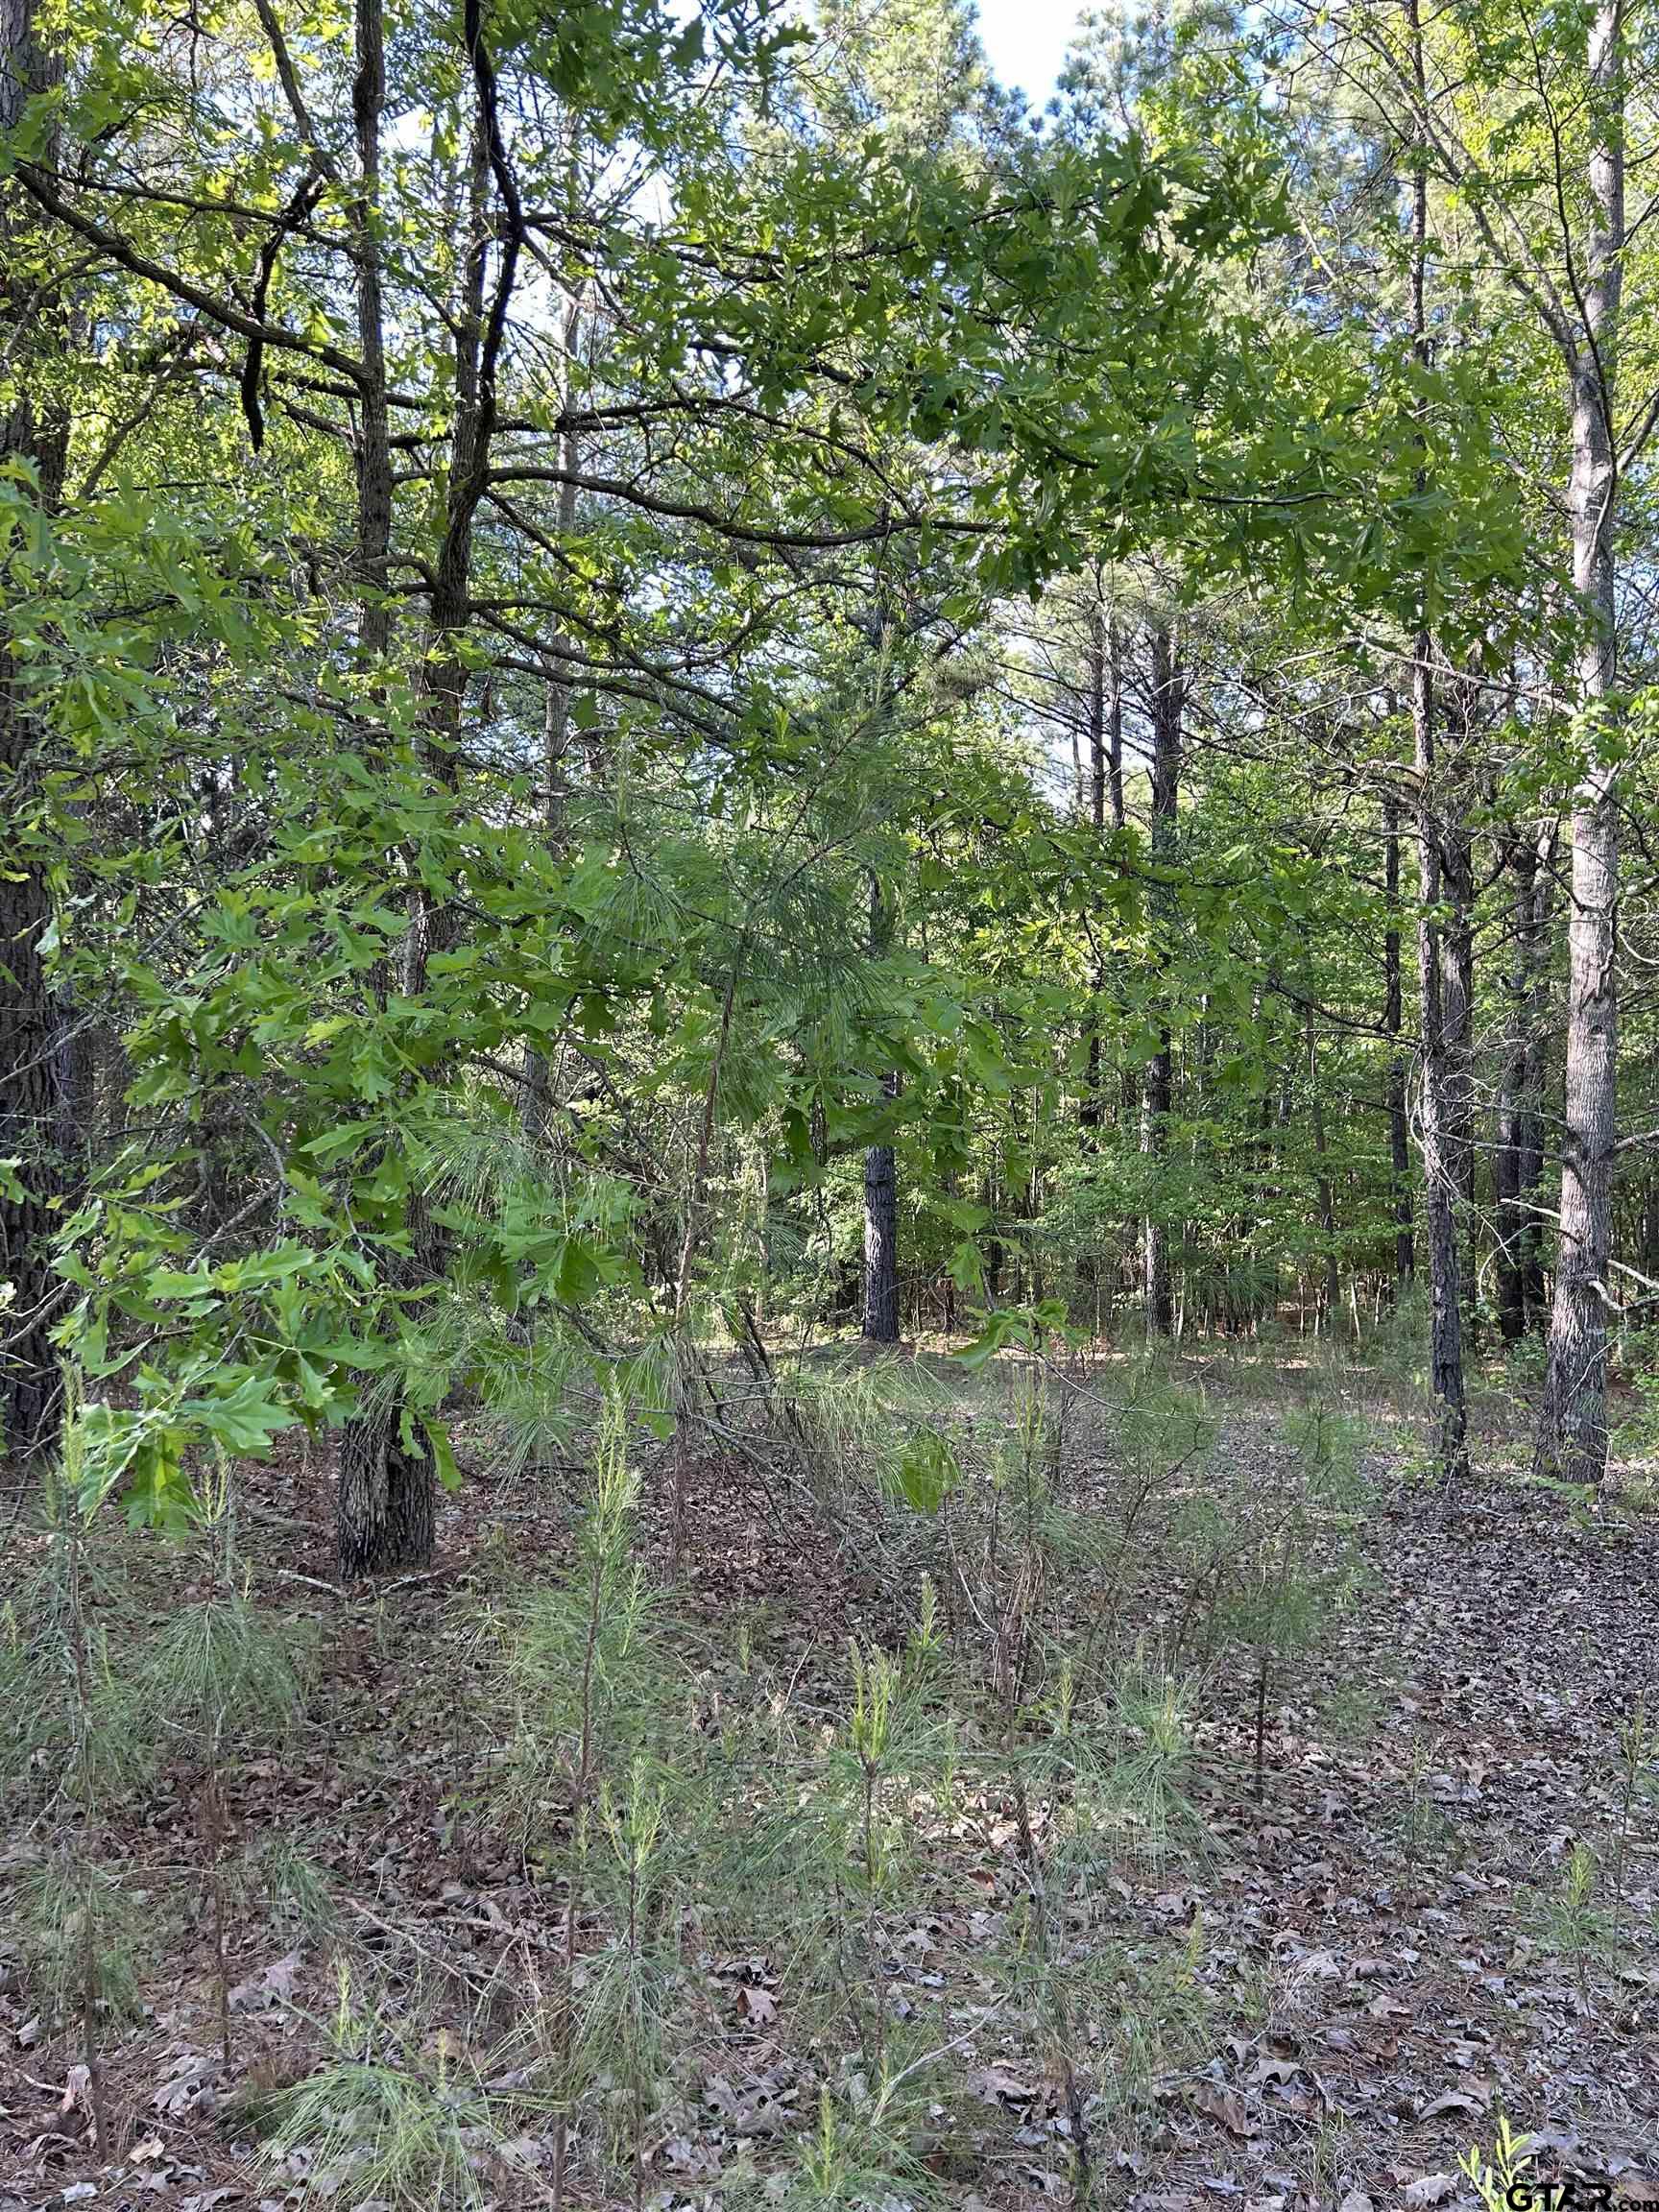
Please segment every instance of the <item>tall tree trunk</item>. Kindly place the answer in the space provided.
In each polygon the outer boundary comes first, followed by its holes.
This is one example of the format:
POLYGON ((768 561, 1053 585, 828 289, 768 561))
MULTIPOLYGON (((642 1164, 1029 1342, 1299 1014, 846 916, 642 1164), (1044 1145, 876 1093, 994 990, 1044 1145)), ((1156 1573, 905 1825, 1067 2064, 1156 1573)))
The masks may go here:
POLYGON ((1412 1280, 1415 1261, 1406 1065, 1400 1043, 1403 1023, 1403 971, 1400 916, 1401 893, 1401 830, 1399 806, 1391 796, 1384 799, 1386 928, 1384 938, 1383 981, 1384 985, 1383 1030, 1388 1042, 1386 1087, 1395 1233, 1394 1272, 1396 1294, 1412 1280))
MULTIPOLYGON (((550 852, 562 852, 565 838, 565 757, 568 747, 572 690, 567 662, 557 657, 557 648, 565 641, 564 630, 554 630, 554 654, 548 661, 543 713, 543 824, 550 852)), ((522 1112, 524 1134, 532 1143, 545 1143, 552 1103, 550 1064, 546 1053, 531 1041, 525 1047, 525 1083, 522 1112)), ((557 501, 557 538, 562 544, 571 538, 576 520, 578 489, 575 480, 581 458, 579 434, 566 420, 558 436, 558 467, 564 473, 557 501)), ((581 286, 573 282, 567 294, 562 330, 559 366, 562 414, 567 418, 574 407, 573 371, 580 337, 583 298, 581 286)), ((571 179, 576 178, 577 158, 572 149, 571 179)))
MULTIPOLYGON (((1183 682, 1171 625, 1159 621, 1150 631, 1152 731, 1150 844, 1154 872, 1150 902, 1158 961, 1163 972, 1171 964, 1173 917, 1172 886, 1159 878, 1172 862, 1175 845, 1182 739, 1183 682)), ((1143 1224, 1143 1293, 1147 1332, 1153 1337, 1168 1336, 1173 1327, 1173 1312, 1166 1233, 1159 1177, 1166 1147, 1167 1122, 1172 1103, 1173 1069, 1170 1031, 1164 1022, 1159 1049, 1145 1068, 1142 1091, 1142 1149, 1148 1163, 1150 1194, 1143 1224)))
POLYGON ((1439 749, 1433 812, 1438 843, 1440 897, 1446 919, 1436 937, 1441 970, 1440 1011, 1446 1159, 1463 1236, 1459 1248, 1460 1320, 1464 1345, 1473 1344, 1476 1325, 1477 1228, 1473 1060, 1474 980, 1474 853, 1468 814, 1466 721, 1461 741, 1439 749))
POLYGON ((1505 1344, 1519 1343, 1525 1332, 1525 1284, 1521 1255, 1521 1217, 1519 1195, 1521 1127, 1527 1057, 1526 1019, 1530 997, 1527 968, 1534 850, 1528 837, 1518 835, 1511 839, 1506 862, 1512 879, 1511 953, 1504 988, 1507 1003, 1498 1079, 1495 1166, 1498 1307, 1501 1336, 1505 1344))
POLYGON ((1545 1100, 1551 1024, 1550 961, 1551 910, 1553 902, 1556 827, 1551 821, 1540 827, 1532 882, 1531 935, 1531 992, 1527 1017, 1525 1068, 1517 1177, 1517 1203, 1522 1216, 1521 1246, 1525 1327, 1533 1331, 1543 1327, 1547 1305, 1539 1196, 1545 1169, 1545 1100))
MULTIPOLYGON (((50 1450, 57 1438, 63 1405, 60 1363, 50 1336, 64 1288, 52 1266, 52 1243, 69 1176, 60 1139, 67 1124, 70 1062, 63 1005, 50 984, 41 949, 54 915, 48 854, 13 831, 6 836, 7 865, 0 873, 0 1158, 16 1159, 15 1180, 0 1184, 0 1275, 11 1286, 10 1303, 0 1310, 0 1430, 7 1449, 24 1456, 50 1450)), ((33 474, 33 494, 49 513, 60 498, 67 451, 68 417, 52 385, 53 355, 61 349, 62 303, 31 296, 40 272, 29 250, 30 221, 14 189, 0 194, 0 328, 11 334, 13 400, 0 421, 0 469, 21 462, 33 474)), ((33 0, 0 0, 0 132, 15 129, 27 101, 55 83, 60 66, 41 36, 33 0)), ((0 786, 7 811, 27 822, 37 797, 41 730, 27 699, 11 653, 0 646, 0 786)), ((56 150, 47 150, 46 166, 57 166, 56 150)))
MULTIPOLYGON (((1120 642, 1103 584, 1097 584, 1098 596, 1091 610, 1092 635, 1087 655, 1090 818, 1096 838, 1104 838, 1110 801, 1112 826, 1118 830, 1124 827, 1122 769, 1122 708, 1120 642)), ((1086 1087, 1079 1118, 1087 1145, 1104 1121, 1101 1007, 1108 981, 1105 948, 1096 940, 1090 1012, 1086 1087)))
POLYGON ((1316 1194, 1324 1251, 1324 1303, 1329 1326, 1334 1331, 1341 1310, 1340 1276, 1335 1247, 1336 1229, 1334 1189, 1328 1167, 1328 1149, 1322 1100, 1320 1095, 1317 1042, 1310 1006, 1306 1018, 1310 1119, 1316 1168, 1316 1194))
MULTIPOLYGON (((385 344, 379 213, 381 120, 386 98, 385 30, 381 0, 358 0, 354 13, 355 75, 353 96, 357 164, 350 214, 359 354, 365 373, 359 396, 356 450, 356 565, 360 589, 359 653, 367 670, 383 669, 393 641, 392 606, 389 589, 394 488, 385 344)), ((417 1427, 410 1441, 400 1392, 372 1385, 364 1405, 342 1428, 337 1453, 336 1555, 341 1579, 423 1565, 430 1555, 435 1530, 434 1467, 424 1433, 417 1427)), ((393 980, 383 966, 374 982, 383 1006, 393 980)), ((422 926, 417 917, 410 933, 417 948, 422 926)), ((412 948, 405 962, 421 956, 412 948)))
MULTIPOLYGON (((866 1340, 878 1343, 896 1343, 901 1335, 898 1263, 898 1201, 895 1149, 890 1143, 869 1147, 865 1163, 863 1306, 862 1334, 866 1340)), ((873 956, 880 957, 891 937, 891 920, 874 871, 870 878, 870 946, 873 956)), ((890 1070, 883 1079, 883 1094, 890 1101, 898 1096, 898 1073, 890 1070)))
POLYGON ((1543 1166, 1542 1114, 1546 1029, 1550 844, 1548 832, 1527 831, 1511 839, 1507 857, 1511 885, 1511 952, 1505 987, 1508 1008, 1499 1076, 1496 1162, 1499 1313, 1502 1337, 1509 1345, 1520 1341, 1542 1303, 1541 1253, 1536 1206, 1543 1166))
MULTIPOLYGON (((891 1145, 872 1146, 866 1153, 864 1198, 864 1279, 862 1334, 868 1340, 886 1344, 900 1340, 900 1309, 897 1254, 898 1207, 895 1150, 891 1145)), ((897 1096, 897 1075, 890 1071, 882 1081, 887 1097, 897 1096)))
POLYGON ((1440 1422, 1439 1457, 1442 1473, 1449 1479, 1467 1472, 1467 1419, 1463 1371, 1457 1222, 1459 1190, 1455 1072, 1448 1048, 1444 994, 1447 981, 1455 981, 1455 967, 1445 961, 1436 915, 1440 901, 1440 855, 1433 812, 1433 685, 1429 634, 1419 630, 1413 645, 1412 719, 1419 789, 1419 887, 1418 961, 1422 1013, 1421 1091, 1419 1129, 1424 1179, 1424 1210, 1431 1289, 1431 1376, 1440 1422))
POLYGON ((1569 504, 1574 583, 1584 627, 1577 678, 1588 765, 1574 794, 1564 1123, 1560 1227, 1545 1389, 1535 1444, 1538 1467, 1574 1480, 1599 1481, 1607 1470, 1607 1309, 1612 1173, 1616 1141, 1617 996, 1615 972, 1619 871, 1617 769, 1605 724, 1616 676, 1615 518, 1617 476, 1612 426, 1624 242, 1623 53, 1623 0, 1599 0, 1589 25, 1590 187, 1595 211, 1578 268, 1584 327, 1571 363, 1572 459, 1569 504))
MULTIPOLYGON (((1114 830, 1124 828, 1122 759, 1122 673, 1121 637, 1114 619, 1104 571, 1096 572, 1088 660, 1090 757, 1089 761, 1090 815, 1096 841, 1103 841, 1109 815, 1114 830)), ((1109 980, 1105 944, 1095 935, 1088 1023, 1088 1046, 1085 1092, 1079 1118, 1085 1152, 1095 1151, 1106 1116, 1102 1019, 1109 980)), ((1099 1256, 1089 1248, 1079 1261, 1079 1280, 1098 1317, 1099 1256)), ((1121 1074, 1125 1087, 1133 1080, 1127 1069, 1121 1074)))
POLYGON ((1126 823, 1123 767, 1122 666, 1125 647, 1123 634, 1108 612, 1105 630, 1107 674, 1108 678, 1105 756, 1107 798, 1113 829, 1121 832, 1126 823))
MULTIPOLYGON (((1090 813, 1091 824, 1097 839, 1104 834, 1107 779, 1109 662, 1106 639, 1107 613, 1104 595, 1097 588, 1097 595, 1090 610, 1091 634, 1086 655, 1090 813)), ((1087 1073, 1079 1118, 1086 1149, 1092 1150, 1103 1119, 1101 1022, 1101 999, 1106 981, 1104 948, 1096 941, 1088 1021, 1087 1073)))
MULTIPOLYGON (((458 788, 460 733, 469 672, 461 641, 470 620, 470 570, 474 522, 485 493, 497 407, 496 376, 523 224, 497 121, 493 69, 483 37, 481 0, 466 0, 463 29, 474 91, 467 255, 455 332, 455 405, 442 538, 432 574, 430 616, 422 675, 421 757, 433 782, 452 794, 458 788), (489 205, 493 180, 501 204, 496 213, 489 205)), ((435 1467, 430 1444, 395 1387, 343 1433, 339 1461, 338 1535, 343 1577, 421 1562, 429 1555, 435 1530, 435 1467)), ((359 172, 357 230, 359 336, 371 386, 364 394, 359 489, 360 556, 366 578, 385 573, 390 547, 392 484, 376 211, 380 171, 380 128, 386 94, 385 28, 381 0, 357 0, 355 101, 359 172)), ((411 1001, 426 991, 430 959, 454 942, 455 909, 415 885, 400 985, 411 1001)), ((421 1195, 409 1209, 410 1258, 400 1271, 410 1285, 421 1287, 443 1275, 445 1238, 421 1195)), ((365 603, 364 640, 378 659, 390 641, 389 618, 370 592, 365 603)))
MULTIPOLYGON (((1431 640, 1422 604, 1412 645, 1411 703, 1419 869, 1418 963, 1422 1016, 1420 1138, 1425 1184, 1424 1209, 1431 1287, 1431 1377, 1439 1418, 1438 1456, 1442 1475, 1450 1479, 1467 1472, 1467 1417, 1462 1355, 1457 1205, 1464 1166, 1459 1139, 1467 1104, 1459 1059, 1467 1045, 1469 1014, 1462 993, 1463 966, 1437 921, 1443 895, 1457 888, 1455 856, 1447 884, 1447 858, 1456 848, 1444 827, 1455 806, 1436 774, 1435 706, 1431 640)), ((1426 372, 1431 361, 1426 297, 1428 205, 1427 167, 1420 145, 1413 177, 1411 278, 1412 353, 1426 372)), ((1407 0, 1410 60, 1421 115, 1428 109, 1419 0, 1407 0)), ((1427 490, 1426 469, 1416 471, 1419 493, 1427 490)))

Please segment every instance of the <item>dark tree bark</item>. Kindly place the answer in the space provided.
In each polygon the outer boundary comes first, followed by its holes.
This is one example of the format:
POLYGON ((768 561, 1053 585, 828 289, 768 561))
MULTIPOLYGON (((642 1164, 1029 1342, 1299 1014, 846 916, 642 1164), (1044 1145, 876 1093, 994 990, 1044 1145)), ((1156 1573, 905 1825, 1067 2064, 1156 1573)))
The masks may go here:
POLYGON ((1319 1081, 1317 1040, 1310 1006, 1306 1018, 1310 1122, 1316 1166, 1316 1193, 1322 1238, 1325 1243, 1323 1302, 1329 1327, 1334 1331, 1341 1303, 1339 1269, 1335 1247, 1336 1228, 1334 1195, 1328 1166, 1328 1147, 1319 1081))
MULTIPOLYGON (((387 661, 393 636, 389 583, 394 485, 385 349, 383 287, 378 222, 382 117, 386 98, 385 30, 381 0, 357 0, 354 21, 356 73, 352 98, 357 163, 350 211, 351 250, 355 273, 358 349, 364 372, 359 393, 354 454, 357 498, 356 566, 360 591, 359 654, 371 671, 387 661)), ((424 1564, 430 1554, 435 1526, 435 1482, 430 1450, 418 1428, 414 1445, 403 1441, 404 1408, 399 1391, 373 1397, 342 1429, 337 1452, 336 1543, 338 1572, 344 1580, 424 1564)), ((391 979, 381 973, 374 983, 383 999, 391 979)), ((412 1281, 416 1270, 408 1264, 399 1271, 412 1281)), ((411 937, 418 940, 421 925, 417 917, 411 937)), ((405 965, 420 954, 406 949, 405 965)))
MULTIPOLYGON (((496 376, 522 233, 522 218, 498 127, 494 72, 483 35, 480 0, 465 0, 463 30, 474 98, 469 193, 469 243, 455 328, 455 404, 442 537, 433 572, 423 675, 422 758, 435 783, 451 792, 458 787, 461 721, 469 678, 461 639, 471 618, 469 583, 474 524, 486 490, 497 407, 496 376), (501 205, 491 208, 492 183, 501 205)), ((362 641, 366 660, 381 661, 390 645, 390 605, 382 589, 390 556, 393 488, 377 210, 386 83, 382 0, 357 0, 354 101, 358 168, 353 247, 357 263, 360 351, 364 369, 358 462, 359 565, 364 586, 362 641)), ((396 1391, 348 1423, 340 1447, 337 1513, 340 1570, 347 1577, 418 1564, 430 1551, 435 1525, 435 1466, 429 1443, 396 1391)), ((430 960, 455 941, 456 912, 415 886, 403 951, 401 989, 412 999, 426 990, 430 960)), ((389 1274, 421 1287, 442 1276, 445 1239, 419 1195, 409 1206, 410 1259, 389 1274)))
MULTIPOLYGON (((41 948, 55 912, 45 855, 8 833, 8 864, 0 876, 0 1157, 15 1159, 20 1196, 0 1191, 0 1278, 11 1284, 11 1302, 0 1310, 0 1422, 7 1449, 25 1457, 50 1450, 58 1438, 62 1407, 61 1369, 51 1337, 64 1289, 52 1265, 53 1239, 69 1177, 60 1139, 69 1121, 71 1061, 63 1003, 51 987, 41 948)), ((42 262, 29 251, 33 221, 12 185, 0 191, 0 329, 12 334, 12 400, 0 419, 0 467, 21 462, 32 474, 34 495, 49 513, 60 498, 67 449, 67 413, 51 395, 52 355, 61 348, 61 303, 36 289, 42 262)), ((14 129, 28 101, 53 84, 60 66, 41 36, 33 0, 0 0, 0 132, 14 129)), ((36 795, 42 733, 9 653, 0 652, 0 793, 7 811, 26 819, 36 795)))
POLYGON ((431 1557, 435 1534, 436 1482, 430 1449, 418 1427, 414 1446, 406 1444, 397 1431, 402 1407, 395 1402, 375 1405, 358 1413, 343 1428, 338 1454, 337 1552, 339 1574, 344 1580, 424 1566, 431 1557))
MULTIPOLYGON (((1174 915, 1171 886, 1161 878, 1174 855, 1181 761, 1184 682, 1171 625, 1161 621, 1151 630, 1151 766, 1150 846, 1155 874, 1150 901, 1160 965, 1168 969, 1174 915)), ((1156 1182, 1166 1152, 1173 1089, 1173 1066, 1170 1031, 1164 1025, 1159 1049, 1145 1068, 1142 1088, 1142 1148, 1150 1167, 1152 1196, 1143 1222, 1142 1282, 1147 1332, 1153 1337, 1168 1336, 1173 1330, 1173 1306, 1166 1234, 1156 1182)))
POLYGON ((1519 1342, 1541 1310, 1543 1287, 1537 1196, 1543 1165, 1542 1114, 1545 1072, 1550 860, 1549 835, 1526 833, 1510 839, 1507 860, 1511 885, 1511 949, 1505 986, 1508 1006, 1499 1075, 1496 1162, 1499 1316, 1505 1343, 1519 1342))
MULTIPOLYGON (((890 1143, 869 1147, 865 1163, 863 1304, 862 1335, 875 1343, 895 1343, 901 1338, 898 1259, 898 1196, 895 1150, 890 1143)), ((891 917, 874 873, 869 879, 871 953, 878 957, 890 940, 891 917)), ((890 1100, 898 1098, 898 1072, 890 1070, 883 1079, 883 1094, 890 1100)))
POLYGON ((994 1308, 999 1304, 1006 1258, 1006 1249, 998 1229, 998 1194, 997 1179, 988 1169, 983 1182, 982 1201, 988 1223, 983 1241, 986 1289, 990 1305, 994 1308))
MULTIPOLYGON (((865 1165, 863 1335, 870 1342, 896 1343, 900 1336, 900 1309, 897 1257, 897 1183, 894 1148, 889 1145, 869 1148, 865 1165)), ((896 1079, 890 1075, 884 1081, 890 1096, 896 1093, 896 1079)))
POLYGON ((1386 1087, 1395 1230, 1394 1271, 1396 1293, 1413 1279, 1415 1259, 1406 1064, 1400 1042, 1403 1022, 1403 972, 1400 917, 1401 878, 1400 808, 1391 797, 1384 800, 1386 929, 1384 939, 1384 984, 1383 1029, 1388 1042, 1386 1087))

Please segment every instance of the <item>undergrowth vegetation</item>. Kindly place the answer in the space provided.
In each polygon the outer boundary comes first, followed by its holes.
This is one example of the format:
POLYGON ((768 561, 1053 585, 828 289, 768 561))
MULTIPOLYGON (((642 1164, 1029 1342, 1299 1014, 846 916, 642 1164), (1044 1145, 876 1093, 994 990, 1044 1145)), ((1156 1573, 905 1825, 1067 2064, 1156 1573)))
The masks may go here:
MULTIPOLYGON (((326 1870, 285 1833, 253 1834, 234 1815, 239 1771, 303 1724, 317 1671, 309 1639, 250 1595, 228 1484, 216 1485, 165 1556, 185 1584, 156 1631, 140 1631, 135 1585, 88 1591, 84 1513, 69 1481, 50 1495, 36 1575, 7 1611, 12 1791, 60 1836, 18 1889, 32 1984, 47 2015, 76 2022, 88 2065, 140 2001, 145 1932, 180 1913, 200 1928, 210 2008, 228 2071, 236 2012, 224 1934, 231 1900, 260 1895, 276 1931, 334 1983, 296 2079, 252 2085, 236 2107, 273 2171, 325 2201, 430 2207, 507 2201, 533 2185, 557 2203, 659 2193, 701 2104, 732 2105, 721 2188, 817 2205, 925 2201, 962 2168, 965 2114, 1001 2107, 1052 2183, 1081 2198, 1156 2125, 1159 2096, 1205 2055, 1217 2031, 1205 1918, 1195 1904, 1157 1945, 1123 1925, 1125 1877, 1178 1887, 1211 1854, 1208 1804, 1272 1792, 1280 1713, 1361 1592, 1363 1429, 1315 1381, 1263 1438, 1260 1459, 1224 1458, 1204 1394, 1154 1364, 1064 1368, 1029 1358, 948 1382, 916 1363, 798 1368, 752 1402, 748 1432, 864 1596, 859 1622, 797 1646, 761 1616, 717 1613, 647 1576, 642 1469, 661 1458, 650 1417, 613 1386, 588 1432, 562 1569, 525 1574, 497 1547, 445 1631, 456 1655, 441 1820, 463 1857, 505 1856, 537 1902, 492 1975, 436 1972, 417 1937, 333 1895, 326 1870), (106 1804, 138 1800, 165 1779, 194 1801, 197 1863, 171 1888, 130 1882, 99 1856, 106 1804), (785 2099, 736 2091, 711 2059, 733 2020, 787 2035, 796 2070, 785 2099), (974 1958, 914 1979, 944 1915, 968 1912, 974 1958), (133 1645, 111 1666, 108 1623, 132 1618, 133 1645)), ((1577 1919, 1558 1939, 1587 1951, 1577 1919)))

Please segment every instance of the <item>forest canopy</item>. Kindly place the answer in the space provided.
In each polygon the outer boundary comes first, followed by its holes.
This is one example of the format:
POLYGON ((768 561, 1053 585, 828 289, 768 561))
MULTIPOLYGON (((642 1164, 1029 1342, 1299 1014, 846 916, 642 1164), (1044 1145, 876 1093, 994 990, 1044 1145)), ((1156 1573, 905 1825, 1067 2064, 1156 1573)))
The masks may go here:
POLYGON ((1609 1343, 1640 1324, 1658 1232, 1644 1135, 1644 457, 1659 397, 1647 314, 1640 27, 1482 7, 1247 17, 1210 8, 1088 19, 1046 113, 998 90, 960 10, 778 12, 237 11, 178 21, 100 6, 15 14, 7 50, 7 1049, 8 1434, 23 1453, 50 1443, 72 1393, 107 1482, 165 1519, 193 1449, 246 1451, 299 1421, 336 1437, 346 1570, 424 1556, 452 1396, 649 1344, 685 1377, 733 1297, 876 1336, 939 1325, 1254 1328, 1285 1304, 1341 1331, 1425 1281, 1446 1466, 1462 1464, 1466 1340, 1548 1328, 1538 1464, 1602 1479, 1609 1343))

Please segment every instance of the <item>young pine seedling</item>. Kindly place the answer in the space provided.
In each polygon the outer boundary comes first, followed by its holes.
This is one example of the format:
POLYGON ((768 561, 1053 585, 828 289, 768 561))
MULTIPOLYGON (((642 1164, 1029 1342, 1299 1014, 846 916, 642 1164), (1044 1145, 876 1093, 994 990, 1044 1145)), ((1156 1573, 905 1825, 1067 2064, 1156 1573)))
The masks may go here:
POLYGON ((1535 1899, 1533 1921, 1538 1937, 1544 1946, 1571 1963, 1581 2008, 1589 2009, 1589 1971, 1592 1964, 1607 1953, 1610 1933, 1609 1920, 1600 1901, 1600 1871, 1595 1852, 1584 1842, 1575 1844, 1556 1890, 1535 1899))

